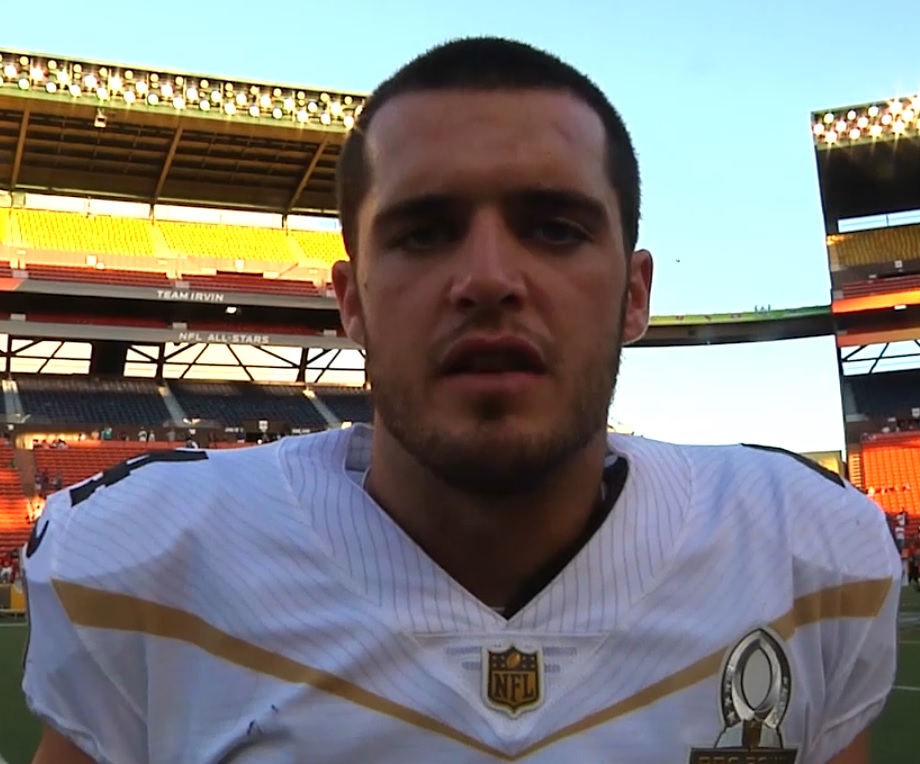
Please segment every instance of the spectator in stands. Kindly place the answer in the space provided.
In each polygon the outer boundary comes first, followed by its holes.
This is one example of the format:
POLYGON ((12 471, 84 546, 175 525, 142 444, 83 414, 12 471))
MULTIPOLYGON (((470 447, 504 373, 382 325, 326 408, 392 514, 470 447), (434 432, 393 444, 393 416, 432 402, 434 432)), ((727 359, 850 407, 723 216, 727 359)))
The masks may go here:
POLYGON ((199 449, 200 447, 196 440, 190 434, 185 441, 185 447, 192 449, 199 449))
POLYGON ((139 442, 144 442, 144 443, 148 441, 148 433, 145 428, 141 428, 138 433, 137 438, 139 442))
POLYGON ((148 443, 153 442, 156 440, 155 433, 153 429, 151 429, 148 434, 148 438, 147 439, 148 443))
POLYGON ((13 574, 11 555, 4 553, 0 558, 0 583, 11 583, 13 574))
POLYGON ((51 490, 56 491, 61 490, 63 486, 63 479, 62 475, 59 471, 53 479, 51 483, 51 490))
POLYGON ((920 544, 914 543, 908 550, 908 555, 907 559, 908 565, 908 583, 920 592, 920 544))
POLYGON ((35 473, 34 484, 35 492, 39 497, 46 498, 49 479, 48 471, 43 471, 35 473))
POLYGON ((111 427, 107 425, 102 429, 101 434, 101 439, 105 441, 111 441, 113 437, 113 431, 111 427))

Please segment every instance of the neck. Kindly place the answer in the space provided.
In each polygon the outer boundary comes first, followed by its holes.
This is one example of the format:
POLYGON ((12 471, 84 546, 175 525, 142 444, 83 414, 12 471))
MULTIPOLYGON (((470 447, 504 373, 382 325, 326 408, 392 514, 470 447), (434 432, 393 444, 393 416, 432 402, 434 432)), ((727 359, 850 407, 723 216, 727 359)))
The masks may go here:
POLYGON ((606 435, 602 432, 527 494, 496 498, 468 495, 443 483, 402 449, 382 426, 374 429, 372 465, 365 484, 369 494, 434 561, 469 592, 490 607, 503 608, 534 575, 576 542, 588 523, 598 500, 606 447, 606 435))

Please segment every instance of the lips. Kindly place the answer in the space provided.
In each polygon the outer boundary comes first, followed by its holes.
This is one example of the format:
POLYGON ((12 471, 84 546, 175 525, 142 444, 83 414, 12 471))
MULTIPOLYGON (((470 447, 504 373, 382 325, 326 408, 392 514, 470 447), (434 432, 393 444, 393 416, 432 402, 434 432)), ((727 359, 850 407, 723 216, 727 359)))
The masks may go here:
POLYGON ((546 363, 541 353, 532 343, 517 337, 494 337, 480 336, 465 338, 451 347, 442 364, 442 372, 444 376, 474 375, 494 375, 514 373, 545 374, 547 370, 546 363))

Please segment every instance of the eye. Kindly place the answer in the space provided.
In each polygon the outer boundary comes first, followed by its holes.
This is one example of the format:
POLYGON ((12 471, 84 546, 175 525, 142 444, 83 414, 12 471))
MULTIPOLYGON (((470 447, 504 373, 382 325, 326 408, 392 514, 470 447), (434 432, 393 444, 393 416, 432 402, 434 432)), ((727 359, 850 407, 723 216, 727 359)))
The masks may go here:
POLYGON ((392 246, 410 252, 427 252, 448 245, 452 240, 452 232, 444 225, 428 225, 418 227, 400 235, 392 242, 392 246))
POLYGON ((531 226, 529 237, 546 246, 558 248, 573 247, 588 241, 591 236, 580 226, 564 219, 549 219, 537 222, 531 226))

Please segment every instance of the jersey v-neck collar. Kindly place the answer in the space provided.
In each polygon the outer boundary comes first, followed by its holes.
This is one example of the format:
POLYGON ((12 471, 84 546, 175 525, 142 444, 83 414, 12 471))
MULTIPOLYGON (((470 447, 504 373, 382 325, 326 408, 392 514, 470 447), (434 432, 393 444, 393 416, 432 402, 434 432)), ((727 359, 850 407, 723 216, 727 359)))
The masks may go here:
POLYGON ((425 553, 362 488, 361 482, 370 460, 371 428, 357 425, 339 433, 290 439, 303 445, 287 459, 289 477, 298 500, 311 516, 311 526, 350 585, 380 607, 380 616, 400 629, 419 634, 526 630, 562 633, 595 633, 608 630, 662 573, 677 533, 673 510, 689 501, 690 479, 671 481, 670 491, 658 491, 654 473, 642 458, 641 444, 617 436, 608 440, 610 451, 604 475, 607 494, 582 538, 549 566, 501 613, 474 597, 425 553), (328 472, 322 497, 316 495, 316 480, 295 473, 312 470, 328 472), (322 449, 310 447, 315 437, 337 439, 322 449))

